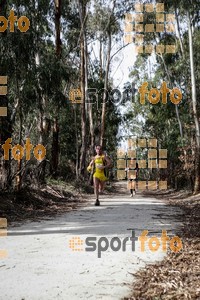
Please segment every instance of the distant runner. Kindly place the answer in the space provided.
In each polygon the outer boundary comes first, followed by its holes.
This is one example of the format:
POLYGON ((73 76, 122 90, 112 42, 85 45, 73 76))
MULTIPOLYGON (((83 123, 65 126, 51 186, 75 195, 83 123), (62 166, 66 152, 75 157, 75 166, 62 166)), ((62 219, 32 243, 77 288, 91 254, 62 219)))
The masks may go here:
MULTIPOLYGON (((130 178, 129 180, 131 183, 131 187, 130 191, 131 193, 130 197, 134 197, 132 196, 136 194, 136 183, 138 179, 139 171, 139 167, 137 162, 136 164, 136 168, 132 170, 135 170, 136 172, 134 178, 130 178)), ((131 169, 127 168, 128 171, 131 169)))
POLYGON ((103 148, 99 145, 98 144, 95 148, 96 154, 97 154, 92 160, 87 168, 87 170, 90 172, 92 170, 92 166, 96 167, 95 168, 94 174, 93 177, 94 187, 94 191, 96 198, 95 206, 99 206, 100 205, 99 196, 99 191, 100 193, 103 191, 105 183, 108 179, 105 175, 104 173, 104 169, 109 167, 111 164, 111 162, 109 158, 103 154, 102 149, 103 148))

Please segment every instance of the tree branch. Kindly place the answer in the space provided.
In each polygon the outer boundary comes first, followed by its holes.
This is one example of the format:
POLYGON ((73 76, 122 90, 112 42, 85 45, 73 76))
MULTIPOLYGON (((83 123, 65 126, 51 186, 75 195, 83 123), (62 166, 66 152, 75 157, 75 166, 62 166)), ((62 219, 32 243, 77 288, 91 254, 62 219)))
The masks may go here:
POLYGON ((110 61, 110 63, 112 59, 116 54, 129 45, 130 45, 130 43, 126 45, 124 45, 120 48, 111 56, 110 61))

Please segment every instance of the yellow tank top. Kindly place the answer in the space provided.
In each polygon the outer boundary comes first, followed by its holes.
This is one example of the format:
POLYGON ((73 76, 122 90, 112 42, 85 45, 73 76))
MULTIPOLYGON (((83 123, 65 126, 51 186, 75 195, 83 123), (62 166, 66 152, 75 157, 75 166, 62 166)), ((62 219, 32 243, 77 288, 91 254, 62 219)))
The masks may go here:
POLYGON ((99 170, 98 165, 102 165, 100 166, 104 165, 104 159, 103 161, 104 155, 102 155, 100 156, 94 160, 95 166, 95 171, 93 177, 97 178, 101 181, 105 181, 109 179, 105 176, 104 171, 106 169, 100 169, 99 170))
POLYGON ((95 172, 99 172, 104 173, 104 169, 100 170, 98 167, 98 164, 100 166, 104 165, 103 161, 104 155, 101 155, 101 156, 97 158, 94 160, 95 164, 95 172))

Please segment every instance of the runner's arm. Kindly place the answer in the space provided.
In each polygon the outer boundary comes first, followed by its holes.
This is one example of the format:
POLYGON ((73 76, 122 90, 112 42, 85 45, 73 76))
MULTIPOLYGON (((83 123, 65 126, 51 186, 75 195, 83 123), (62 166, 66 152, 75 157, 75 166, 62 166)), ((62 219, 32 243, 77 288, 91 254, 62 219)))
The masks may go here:
POLYGON ((87 172, 88 170, 90 172, 92 168, 93 164, 94 166, 95 157, 93 157, 87 168, 87 172))
POLYGON ((106 156, 105 158, 104 156, 104 160, 106 163, 106 165, 104 165, 104 168, 108 168, 111 164, 111 160, 106 156))

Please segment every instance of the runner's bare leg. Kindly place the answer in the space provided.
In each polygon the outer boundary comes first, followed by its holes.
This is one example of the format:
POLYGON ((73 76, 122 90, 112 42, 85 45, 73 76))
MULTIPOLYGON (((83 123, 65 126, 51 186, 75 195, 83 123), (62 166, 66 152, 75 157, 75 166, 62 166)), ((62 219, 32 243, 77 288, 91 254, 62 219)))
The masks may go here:
POLYGON ((94 178, 94 191, 96 199, 100 200, 99 199, 99 190, 100 180, 98 178, 94 177, 93 180, 94 178))
POLYGON ((104 181, 100 181, 99 184, 99 192, 102 193, 104 191, 105 183, 104 181))

